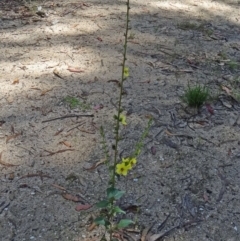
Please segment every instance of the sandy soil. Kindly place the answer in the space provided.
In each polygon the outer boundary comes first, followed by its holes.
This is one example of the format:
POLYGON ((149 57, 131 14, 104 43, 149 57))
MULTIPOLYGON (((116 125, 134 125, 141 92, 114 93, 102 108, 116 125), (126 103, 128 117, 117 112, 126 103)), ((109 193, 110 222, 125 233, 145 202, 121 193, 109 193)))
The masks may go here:
MULTIPOLYGON (((120 79, 126 6, 124 1, 109 0, 101 1, 35 1, 27 2, 2 0, 0 4, 0 85, 0 154, 0 240, 5 241, 37 240, 41 241, 66 240, 79 241, 100 240, 102 229, 97 227, 90 231, 92 220, 97 214, 95 207, 79 212, 81 205, 92 205, 104 197, 109 173, 104 165, 94 165, 104 158, 99 131, 100 125, 104 126, 110 149, 114 139, 113 134, 115 107, 119 89, 116 81, 120 79)), ((240 2, 233 0, 212 1, 208 0, 158 0, 132 0, 131 5, 131 28, 129 38, 127 65, 130 69, 130 76, 125 83, 123 105, 129 124, 122 130, 121 155, 126 156, 130 154, 147 124, 149 116, 155 118, 136 168, 125 178, 119 178, 118 186, 127 192, 119 204, 127 212, 126 216, 136 221, 135 232, 128 231, 124 240, 139 240, 143 229, 151 226, 150 235, 159 234, 158 239, 149 238, 145 240, 188 241, 240 241, 240 196, 239 191, 240 173, 240 2), (197 111, 188 107, 182 100, 188 84, 193 85, 199 84, 208 86, 212 98, 197 111)))

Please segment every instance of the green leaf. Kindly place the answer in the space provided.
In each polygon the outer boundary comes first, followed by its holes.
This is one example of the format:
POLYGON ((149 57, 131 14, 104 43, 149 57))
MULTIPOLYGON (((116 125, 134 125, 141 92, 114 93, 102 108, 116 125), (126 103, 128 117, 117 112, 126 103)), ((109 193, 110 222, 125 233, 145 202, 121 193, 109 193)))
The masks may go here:
POLYGON ((113 187, 109 187, 111 188, 107 188, 107 195, 108 199, 112 198, 113 196, 114 198, 115 192, 118 190, 113 187))
POLYGON ((119 199, 123 196, 125 192, 120 190, 118 190, 118 191, 115 195, 115 199, 119 199))
POLYGON ((95 223, 101 225, 105 225, 106 222, 104 218, 102 217, 97 217, 94 221, 95 223))
POLYGON ((124 219, 120 220, 120 221, 117 226, 119 228, 124 228, 128 226, 133 223, 135 223, 131 220, 127 219, 124 219))
POLYGON ((103 217, 99 216, 101 217, 97 217, 94 221, 96 224, 105 226, 106 227, 110 225, 110 222, 103 217))
POLYGON ((99 208, 106 208, 109 204, 110 203, 106 200, 103 200, 99 202, 95 205, 99 208))
POLYGON ((116 199, 120 199, 123 195, 125 192, 114 188, 112 187, 111 187, 107 189, 107 195, 108 199, 114 198, 116 201, 116 199))
POLYGON ((114 213, 117 213, 115 214, 120 213, 126 214, 124 213, 127 213, 120 208, 121 207, 116 206, 113 208, 114 213))

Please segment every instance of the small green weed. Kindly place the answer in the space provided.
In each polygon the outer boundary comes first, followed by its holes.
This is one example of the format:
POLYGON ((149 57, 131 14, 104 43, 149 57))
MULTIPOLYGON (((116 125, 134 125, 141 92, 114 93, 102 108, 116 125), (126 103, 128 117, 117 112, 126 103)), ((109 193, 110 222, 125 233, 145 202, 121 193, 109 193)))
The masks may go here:
POLYGON ((201 85, 196 85, 198 86, 192 87, 188 86, 188 88, 184 96, 183 95, 183 100, 191 107, 199 108, 207 99, 209 97, 209 93, 208 89, 204 86, 204 87, 199 86, 201 85))
POLYGON ((207 35, 207 36, 211 36, 213 34, 213 30, 209 29, 205 29, 207 28, 204 29, 201 31, 207 35))
POLYGON ((228 58, 228 57, 225 51, 220 51, 218 54, 218 56, 222 58, 223 60, 227 60, 228 58))
POLYGON ((126 3, 127 7, 126 16, 126 20, 124 37, 123 54, 123 58, 121 66, 122 70, 121 79, 119 83, 119 97, 117 103, 116 109, 116 113, 113 117, 115 120, 114 132, 115 136, 115 142, 112 146, 113 151, 108 149, 109 145, 106 138, 105 132, 103 127, 100 128, 100 132, 102 139, 102 145, 105 156, 105 163, 108 169, 109 173, 109 179, 105 198, 97 203, 96 202, 96 207, 99 208, 99 216, 93 221, 97 224, 105 227, 105 231, 100 241, 116 241, 120 240, 120 236, 119 238, 114 237, 114 233, 118 232, 132 224, 136 225, 136 223, 129 219, 121 219, 120 221, 116 218, 117 214, 122 216, 127 213, 118 206, 118 200, 123 196, 125 192, 117 188, 118 177, 123 176, 127 176, 130 171, 136 166, 138 157, 140 154, 144 146, 144 140, 147 136, 149 132, 152 120, 151 117, 148 122, 147 126, 135 146, 135 147, 130 154, 123 157, 119 156, 119 143, 123 140, 121 131, 127 124, 127 116, 124 115, 122 107, 122 100, 124 93, 124 84, 127 80, 129 76, 129 67, 126 66, 127 56, 127 49, 128 39, 132 39, 134 36, 130 34, 130 37, 128 34, 129 29, 130 29, 129 25, 130 19, 129 21, 130 0, 127 0, 126 3), (106 238, 106 235, 110 237, 106 238))
POLYGON ((90 105, 82 102, 80 100, 75 97, 68 96, 64 98, 64 102, 68 104, 72 110, 73 109, 79 107, 84 110, 90 109, 90 105))
POLYGON ((236 91, 233 91, 233 96, 235 99, 236 100, 239 102, 240 102, 240 92, 236 91))
POLYGON ((232 90, 232 94, 235 99, 236 100, 240 102, 240 76, 235 76, 231 82, 232 90))
POLYGON ((235 70, 239 68, 240 68, 240 64, 238 62, 234 61, 230 60, 232 61, 226 62, 226 64, 229 68, 231 70, 235 70))

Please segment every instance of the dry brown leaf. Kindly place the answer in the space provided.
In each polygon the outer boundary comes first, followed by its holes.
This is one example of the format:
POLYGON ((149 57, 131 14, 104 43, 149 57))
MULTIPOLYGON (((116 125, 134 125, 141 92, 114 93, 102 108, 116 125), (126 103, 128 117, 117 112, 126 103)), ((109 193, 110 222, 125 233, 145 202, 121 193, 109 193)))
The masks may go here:
POLYGON ((160 239, 162 236, 163 238, 164 233, 159 233, 161 234, 155 234, 149 237, 146 241, 156 241, 160 239))
POLYGON ((94 221, 87 229, 88 232, 91 232, 93 229, 94 231, 94 229, 97 225, 94 221))
POLYGON ((40 88, 36 87, 32 87, 29 89, 40 90, 42 90, 40 88))
POLYGON ((104 163, 105 163, 106 160, 105 159, 101 159, 101 160, 92 165, 90 168, 85 168, 85 170, 92 171, 93 170, 100 165, 104 163))
POLYGON ((91 208, 93 206, 89 204, 80 204, 76 206, 75 209, 77 211, 87 210, 91 208))
POLYGON ((174 136, 176 134, 173 134, 167 130, 165 130, 165 133, 170 136, 174 136))
POLYGON ((62 144, 70 148, 71 147, 73 146, 68 142, 66 141, 62 141, 58 143, 61 144, 62 144))
POLYGON ((19 165, 10 164, 12 163, 7 163, 2 160, 2 151, 0 154, 0 164, 4 166, 9 167, 17 166, 19 165))
POLYGON ((83 201, 78 197, 68 193, 63 193, 62 195, 64 199, 69 200, 75 202, 83 201))
POLYGON ((42 91, 40 95, 41 96, 45 95, 46 93, 52 91, 54 87, 53 88, 45 90, 42 91))
POLYGON ((229 95, 231 95, 231 91, 228 87, 224 86, 221 86, 222 90, 227 91, 225 92, 229 95))
POLYGON ((154 226, 152 225, 148 227, 143 230, 141 236, 141 241, 146 241, 147 239, 146 240, 147 235, 152 228, 154 226))
POLYGON ((67 70, 71 72, 78 73, 84 72, 84 70, 79 69, 81 68, 72 67, 68 67, 67 70))
POLYGON ((12 83, 12 85, 14 85, 19 83, 19 79, 15 79, 12 83))
POLYGON ((54 135, 55 136, 59 135, 64 129, 65 128, 62 128, 58 130, 54 135))
POLYGON ((52 186, 61 190, 65 191, 67 190, 63 187, 56 184, 52 184, 52 186))
POLYGON ((22 134, 20 133, 16 133, 16 134, 9 136, 7 136, 6 141, 7 144, 10 140, 14 139, 20 135, 22 134))

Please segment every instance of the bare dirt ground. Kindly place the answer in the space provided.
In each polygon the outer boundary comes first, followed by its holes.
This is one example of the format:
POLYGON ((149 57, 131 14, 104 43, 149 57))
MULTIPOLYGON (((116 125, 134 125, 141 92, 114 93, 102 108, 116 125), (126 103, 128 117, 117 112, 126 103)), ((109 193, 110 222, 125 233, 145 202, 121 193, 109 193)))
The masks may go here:
MULTIPOLYGON (((105 157, 100 142, 99 126, 104 125, 110 148, 113 141, 113 116, 119 88, 117 82, 120 78, 126 6, 124 1, 107 0, 73 1, 39 1, 25 2, 8 0, 0 2, 0 94, 0 154, 0 241, 40 240, 44 241, 65 240, 100 240, 102 230, 97 227, 90 231, 92 220, 97 214, 94 207, 81 212, 82 205, 91 205, 104 198, 108 174, 105 165, 94 166, 105 157)), ((131 0, 131 25, 128 50, 128 64, 131 75, 125 84, 123 105, 129 124, 122 130, 121 155, 126 156, 130 154, 146 126, 149 116, 155 118, 136 168, 125 178, 119 178, 118 186, 127 193, 119 204, 136 223, 135 232, 128 231, 124 240, 137 240, 140 235, 137 231, 151 226, 151 234, 159 234, 157 239, 153 237, 145 240, 188 241, 240 241, 240 235, 240 111, 240 1, 181 0, 169 1, 157 0, 131 0), (181 99, 188 85, 205 84, 210 89, 211 99, 196 112, 186 106, 181 99)))

